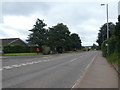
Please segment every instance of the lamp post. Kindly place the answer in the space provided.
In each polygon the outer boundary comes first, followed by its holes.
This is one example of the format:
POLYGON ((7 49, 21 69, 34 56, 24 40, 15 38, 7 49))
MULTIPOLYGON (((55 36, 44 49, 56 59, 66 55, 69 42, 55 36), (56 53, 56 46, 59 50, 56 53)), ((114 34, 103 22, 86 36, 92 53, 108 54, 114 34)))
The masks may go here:
MULTIPOLYGON (((107 40, 109 37, 109 32, 108 19, 108 4, 102 4, 101 4, 101 6, 105 6, 106 5, 106 9, 107 21, 107 40)), ((106 44, 107 48, 107 54, 108 52, 108 44, 106 44)))
POLYGON ((108 4, 101 4, 101 6, 102 6, 106 5, 106 9, 107 19, 107 40, 109 37, 109 32, 108 19, 108 4))

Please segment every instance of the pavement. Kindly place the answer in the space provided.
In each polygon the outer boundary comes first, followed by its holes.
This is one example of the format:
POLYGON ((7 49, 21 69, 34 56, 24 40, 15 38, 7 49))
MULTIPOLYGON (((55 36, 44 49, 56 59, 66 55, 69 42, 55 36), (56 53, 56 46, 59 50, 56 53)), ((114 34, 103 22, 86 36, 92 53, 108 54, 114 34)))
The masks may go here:
POLYGON ((119 82, 118 84, 118 75, 117 71, 115 70, 113 66, 109 64, 105 58, 103 57, 102 56, 101 51, 94 60, 86 71, 85 71, 83 76, 81 77, 80 78, 76 83, 74 87, 75 88, 118 88, 118 85, 119 83, 120 84, 119 82))

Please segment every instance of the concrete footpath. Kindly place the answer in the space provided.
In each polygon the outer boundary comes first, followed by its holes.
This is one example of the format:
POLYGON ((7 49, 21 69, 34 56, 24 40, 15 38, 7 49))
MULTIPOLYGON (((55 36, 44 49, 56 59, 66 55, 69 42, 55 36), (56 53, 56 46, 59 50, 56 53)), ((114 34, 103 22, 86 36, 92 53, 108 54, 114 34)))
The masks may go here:
POLYGON ((118 75, 117 71, 113 68, 113 66, 108 63, 105 58, 102 57, 102 53, 100 52, 96 57, 93 62, 88 69, 85 74, 76 84, 74 88, 118 88, 118 75))

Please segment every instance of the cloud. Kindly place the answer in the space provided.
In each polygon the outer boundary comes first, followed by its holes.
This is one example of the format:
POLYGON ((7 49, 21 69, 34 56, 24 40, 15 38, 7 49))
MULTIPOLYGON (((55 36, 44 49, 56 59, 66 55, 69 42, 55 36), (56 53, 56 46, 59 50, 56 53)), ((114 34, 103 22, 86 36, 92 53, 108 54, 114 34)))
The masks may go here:
MULTIPOLYGON (((96 42, 97 36, 98 31, 102 24, 106 23, 106 11, 105 7, 101 7, 99 2, 93 2, 81 3, 77 3, 53 2, 5 2, 4 1, 2 11, 3 9, 3 19, 0 28, 0 32, 3 32, 1 33, 0 34, 0 38, 9 37, 17 37, 21 38, 25 40, 30 32, 28 30, 32 29, 33 25, 34 25, 37 18, 44 19, 44 21, 48 26, 49 27, 56 25, 58 23, 63 23, 68 26, 69 30, 73 33, 78 33, 82 40, 82 45, 91 45, 96 42)), ((117 3, 111 3, 113 4, 109 4, 109 21, 111 21, 115 23, 117 20, 117 3)))
POLYGON ((3 15, 7 15, 5 14, 10 15, 25 15, 25 16, 29 15, 33 13, 40 12, 43 14, 44 14, 49 10, 50 6, 49 4, 42 2, 39 3, 35 2, 3 2, 2 4, 3 8, 2 6, 3 13, 2 11, 3 15))

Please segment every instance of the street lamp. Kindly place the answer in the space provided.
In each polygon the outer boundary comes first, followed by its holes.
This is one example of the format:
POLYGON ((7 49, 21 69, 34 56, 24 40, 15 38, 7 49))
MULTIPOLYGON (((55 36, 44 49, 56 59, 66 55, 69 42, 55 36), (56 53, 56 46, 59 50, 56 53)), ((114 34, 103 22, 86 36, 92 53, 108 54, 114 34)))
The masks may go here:
MULTIPOLYGON (((107 40, 109 37, 109 33, 108 20, 108 4, 100 4, 102 5, 100 6, 105 6, 106 5, 106 9, 107 19, 107 40)), ((106 44, 107 48, 107 55, 108 53, 108 44, 106 44)))
POLYGON ((108 19, 108 4, 101 4, 101 6, 102 6, 106 5, 106 9, 107 17, 107 40, 109 37, 109 32, 108 19))

